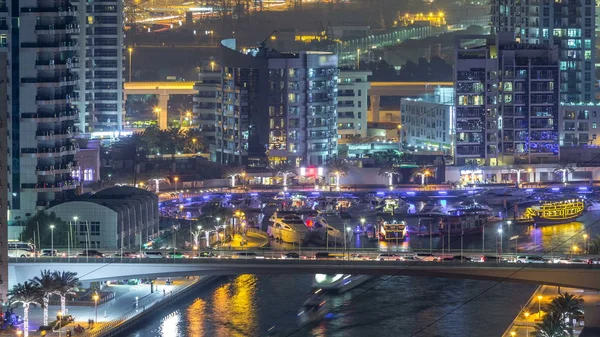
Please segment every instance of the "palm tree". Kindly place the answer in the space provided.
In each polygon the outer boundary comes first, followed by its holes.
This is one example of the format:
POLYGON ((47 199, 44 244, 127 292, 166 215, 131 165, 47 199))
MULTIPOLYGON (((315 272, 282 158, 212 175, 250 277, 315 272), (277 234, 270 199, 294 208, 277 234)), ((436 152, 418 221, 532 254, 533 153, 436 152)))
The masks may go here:
POLYGON ((184 135, 184 150, 186 153, 190 153, 194 154, 203 151, 206 147, 203 136, 202 132, 197 129, 187 129, 184 135))
POLYGON ((571 173, 575 172, 575 169, 573 165, 569 163, 562 163, 554 169, 554 173, 561 176, 562 183, 566 184, 568 181, 568 177, 569 173, 571 173))
POLYGON ((57 281, 55 278, 53 273, 49 270, 42 270, 40 276, 36 276, 32 281, 39 288, 43 295, 42 299, 43 301, 42 305, 43 309, 43 325, 46 326, 48 325, 48 309, 50 296, 56 292, 57 286, 57 281))
POLYGON ((39 305, 39 301, 42 295, 39 287, 35 283, 26 281, 24 283, 20 283, 14 286, 12 290, 8 292, 9 299, 9 303, 13 304, 18 303, 22 303, 24 311, 23 316, 23 336, 28 337, 29 331, 29 309, 31 305, 39 305))
POLYGON ((398 168, 391 164, 388 164, 381 167, 379 173, 380 176, 384 176, 388 178, 388 185, 390 189, 393 187, 393 176, 396 175, 400 176, 400 180, 402 176, 402 175, 398 169, 398 168))
POLYGON ((541 322, 536 324, 537 336, 550 337, 565 337, 569 336, 564 322, 561 318, 560 315, 554 312, 548 312, 544 317, 541 322))
POLYGON ((283 185, 285 189, 287 186, 287 177, 292 174, 296 174, 296 168, 291 164, 287 162, 276 166, 273 168, 277 175, 283 177, 283 185))
POLYGON ((234 167, 228 167, 225 171, 223 177, 231 179, 231 187, 235 187, 235 179, 237 176, 241 176, 245 175, 245 172, 244 167, 238 166, 234 167))
POLYGON ((56 271, 52 274, 56 281, 56 288, 55 293, 60 297, 61 303, 61 310, 64 314, 66 311, 66 296, 70 294, 74 294, 74 291, 77 286, 79 279, 75 276, 78 274, 74 272, 64 271, 56 271))
POLYGON ((597 255, 599 255, 600 253, 600 235, 596 236, 596 238, 592 239, 590 239, 588 246, 588 254, 597 255))
POLYGON ((351 166, 349 165, 347 161, 340 159, 333 159, 326 164, 327 170, 328 168, 328 173, 334 175, 336 179, 335 185, 339 188, 340 182, 340 177, 346 176, 349 171, 351 170, 351 166))
POLYGON ((425 165, 421 165, 413 171, 413 177, 415 177, 420 176, 421 180, 421 185, 424 186, 425 184, 425 178, 427 177, 434 176, 434 173, 435 167, 433 167, 425 165))
POLYGON ((573 328, 572 323, 572 319, 584 315, 580 305, 584 302, 582 296, 578 296, 565 292, 554 298, 547 306, 546 311, 555 313, 559 315, 559 319, 563 322, 568 321, 567 328, 568 328, 569 336, 573 336, 573 328))
POLYGON ((521 181, 520 176, 521 178, 521 173, 528 172, 528 171, 526 168, 522 167, 519 165, 513 165, 510 169, 511 172, 515 172, 517 175, 517 186, 518 188, 521 181))

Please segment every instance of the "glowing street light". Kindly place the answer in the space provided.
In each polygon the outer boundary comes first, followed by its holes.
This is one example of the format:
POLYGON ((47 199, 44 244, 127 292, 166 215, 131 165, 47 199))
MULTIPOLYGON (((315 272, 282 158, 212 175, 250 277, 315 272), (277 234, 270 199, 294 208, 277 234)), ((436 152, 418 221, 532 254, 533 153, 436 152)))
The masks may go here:
POLYGON ((132 80, 132 56, 133 48, 131 47, 128 48, 129 56, 129 82, 133 81, 132 80))
POLYGON ((49 226, 51 230, 51 256, 54 256, 54 251, 53 238, 55 225, 53 224, 52 224, 49 226))
MULTIPOLYGON (((525 318, 526 322, 527 320, 530 315, 530 313, 529 312, 525 312, 524 314, 525 318)), ((529 327, 530 326, 526 325, 526 337, 529 337, 529 327)))
POLYGON ((98 310, 97 306, 99 298, 99 296, 96 292, 93 296, 93 299, 95 303, 95 321, 93 322, 97 322, 98 320, 98 310))
POLYGON ((542 294, 537 296, 538 302, 538 320, 542 319, 541 318, 541 301, 543 298, 542 294))
POLYGON ((178 191, 177 184, 179 180, 179 178, 177 175, 175 178, 174 176, 175 186, 175 192, 177 195, 178 191))

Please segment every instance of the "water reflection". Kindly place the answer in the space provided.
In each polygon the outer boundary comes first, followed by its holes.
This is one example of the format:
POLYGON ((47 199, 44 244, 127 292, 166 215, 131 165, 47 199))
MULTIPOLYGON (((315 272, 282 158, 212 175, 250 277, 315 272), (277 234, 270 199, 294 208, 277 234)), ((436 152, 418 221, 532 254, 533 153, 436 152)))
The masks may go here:
POLYGON ((187 308, 187 318, 188 322, 187 335, 189 337, 204 337, 204 324, 206 312, 205 311, 206 303, 202 299, 198 298, 187 308))
POLYGON ((159 336, 164 337, 180 337, 179 326, 182 319, 180 310, 176 310, 169 315, 163 318, 159 327, 159 331, 158 332, 159 336))
POLYGON ((255 275, 241 275, 229 283, 220 287, 214 292, 213 299, 213 311, 211 319, 216 326, 216 335, 224 337, 241 337, 258 335, 258 328, 256 316, 256 286, 257 280, 255 275))

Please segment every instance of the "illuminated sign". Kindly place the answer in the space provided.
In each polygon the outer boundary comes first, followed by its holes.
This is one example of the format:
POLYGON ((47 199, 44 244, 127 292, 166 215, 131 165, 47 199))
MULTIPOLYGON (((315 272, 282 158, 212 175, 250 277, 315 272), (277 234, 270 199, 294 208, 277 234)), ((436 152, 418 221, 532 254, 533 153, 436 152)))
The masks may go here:
POLYGON ((323 175, 324 172, 322 167, 316 167, 313 166, 309 167, 301 167, 300 170, 300 174, 301 176, 312 177, 323 176, 324 174, 323 175))
POLYGON ((462 175, 472 174, 476 174, 476 175, 484 173, 481 171, 483 170, 461 170, 460 173, 462 175))

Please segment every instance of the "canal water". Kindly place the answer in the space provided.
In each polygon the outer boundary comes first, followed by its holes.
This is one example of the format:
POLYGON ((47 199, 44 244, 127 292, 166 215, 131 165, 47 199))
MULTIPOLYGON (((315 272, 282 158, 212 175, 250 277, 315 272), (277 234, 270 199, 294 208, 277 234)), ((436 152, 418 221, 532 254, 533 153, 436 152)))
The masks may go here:
MULTIPOLYGON (((224 277, 217 282, 199 289, 196 294, 181 302, 172 304, 142 323, 125 336, 130 337, 250 337, 266 336, 269 329, 274 328, 274 336, 355 337, 369 336, 386 337, 452 337, 456 336, 483 337, 501 336, 534 290, 536 286, 505 282, 391 276, 376 278, 348 292, 330 300, 331 309, 326 318, 307 325, 300 325, 296 315, 304 301, 309 297, 312 275, 242 275, 237 277, 224 277)), ((515 242, 509 238, 519 235, 517 249, 521 252, 547 252, 554 249, 555 253, 568 253, 574 246, 585 250, 584 232, 593 237, 600 233, 600 225, 593 224, 600 219, 599 212, 587 212, 577 222, 540 228, 510 225, 505 221, 486 227, 485 236, 465 237, 463 247, 474 252, 482 249, 482 244, 489 251, 498 247, 499 233, 496 228, 502 225, 503 251, 514 252, 515 242)), ((366 244, 374 248, 400 250, 407 248, 429 248, 430 238, 412 236, 396 247, 382 247, 375 243, 362 242, 356 237, 352 244, 358 247, 366 244)), ((460 240, 451 237, 451 248, 460 250, 460 240)), ((441 239, 435 236, 432 240, 434 250, 441 248, 441 239)))

